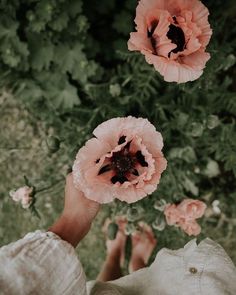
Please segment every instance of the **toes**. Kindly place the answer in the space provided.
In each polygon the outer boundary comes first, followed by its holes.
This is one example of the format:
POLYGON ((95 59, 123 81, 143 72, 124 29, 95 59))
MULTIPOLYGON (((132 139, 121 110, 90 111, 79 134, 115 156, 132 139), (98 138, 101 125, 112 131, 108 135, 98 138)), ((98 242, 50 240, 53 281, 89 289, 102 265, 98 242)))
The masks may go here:
POLYGON ((127 224, 127 220, 125 216, 119 216, 116 218, 116 222, 119 227, 119 231, 120 230, 123 232, 125 232, 125 228, 127 224))
POLYGON ((141 235, 142 235, 140 231, 134 231, 136 232, 132 233, 131 237, 132 241, 132 245, 135 246, 141 239, 141 235))
POLYGON ((147 224, 143 222, 139 222, 139 224, 138 224, 140 229, 141 229, 142 232, 146 239, 147 237, 148 239, 151 243, 156 244, 157 242, 157 241, 153 232, 152 228, 147 224))
POLYGON ((110 218, 106 218, 106 219, 102 227, 102 232, 107 235, 107 233, 108 227, 111 222, 111 219, 110 218))

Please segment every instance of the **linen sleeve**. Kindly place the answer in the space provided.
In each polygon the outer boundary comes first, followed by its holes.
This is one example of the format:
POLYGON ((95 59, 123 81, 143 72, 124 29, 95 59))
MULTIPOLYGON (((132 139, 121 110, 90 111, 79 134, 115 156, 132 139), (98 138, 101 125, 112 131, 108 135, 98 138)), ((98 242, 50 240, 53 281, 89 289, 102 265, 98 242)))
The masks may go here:
POLYGON ((86 295, 86 278, 82 267, 73 247, 67 242, 62 240, 56 235, 50 232, 35 231, 37 232, 27 234, 24 238, 1 248, 0 251, 0 295, 5 294, 9 295, 14 294, 22 295, 33 294, 42 294, 46 295, 61 294, 86 295))

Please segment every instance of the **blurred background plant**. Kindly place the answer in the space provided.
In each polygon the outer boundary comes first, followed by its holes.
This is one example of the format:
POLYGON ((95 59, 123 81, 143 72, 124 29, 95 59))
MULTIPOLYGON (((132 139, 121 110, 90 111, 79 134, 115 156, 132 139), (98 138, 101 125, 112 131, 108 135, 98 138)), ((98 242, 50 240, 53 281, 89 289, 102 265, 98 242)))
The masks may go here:
POLYGON ((172 248, 182 247, 190 238, 177 228, 166 226, 162 210, 163 202, 177 202, 186 197, 201 199, 207 203, 208 209, 201 222, 202 228, 201 238, 209 236, 222 244, 236 263, 235 243, 236 211, 236 138, 235 127, 236 105, 236 28, 235 24, 236 6, 234 1, 213 0, 203 1, 210 11, 210 22, 213 29, 213 36, 208 50, 212 56, 200 80, 185 84, 166 83, 153 68, 145 62, 144 57, 137 53, 128 53, 127 46, 129 32, 133 32, 136 0, 117 1, 113 0, 101 0, 97 6, 92 0, 41 0, 2 0, 0 4, 0 69, 1 103, 0 164, 0 245, 6 244, 21 237, 28 231, 48 227, 60 213, 63 202, 64 177, 72 164, 77 151, 91 135, 92 130, 100 123, 112 117, 132 115, 146 117, 162 132, 164 139, 164 153, 168 160, 168 167, 162 178, 159 188, 152 196, 132 205, 117 202, 104 206, 91 231, 79 248, 81 258, 89 278, 94 278, 102 262, 105 252, 103 234, 99 231, 106 216, 126 215, 129 221, 126 233, 132 233, 138 221, 143 220, 152 225, 158 240, 157 250, 164 246, 172 248), (7 194, 10 190, 24 185, 24 174, 34 186, 47 189, 38 194, 36 206, 42 218, 38 219, 12 202, 7 194), (96 254, 90 252, 93 247, 99 250, 96 254))

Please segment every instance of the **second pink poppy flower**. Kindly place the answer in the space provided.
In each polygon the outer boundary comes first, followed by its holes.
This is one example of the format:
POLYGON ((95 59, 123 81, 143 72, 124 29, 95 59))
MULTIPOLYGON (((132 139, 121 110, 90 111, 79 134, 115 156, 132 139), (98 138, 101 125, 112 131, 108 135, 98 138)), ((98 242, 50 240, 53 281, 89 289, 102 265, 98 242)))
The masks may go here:
POLYGON ((144 54, 147 62, 154 65, 155 69, 163 76, 165 81, 182 83, 198 79, 202 75, 206 62, 210 59, 210 54, 205 51, 211 37, 212 33, 208 20, 209 10, 198 0, 141 0, 138 5, 136 11, 136 16, 135 20, 137 32, 131 32, 128 44, 129 51, 139 51, 144 54))

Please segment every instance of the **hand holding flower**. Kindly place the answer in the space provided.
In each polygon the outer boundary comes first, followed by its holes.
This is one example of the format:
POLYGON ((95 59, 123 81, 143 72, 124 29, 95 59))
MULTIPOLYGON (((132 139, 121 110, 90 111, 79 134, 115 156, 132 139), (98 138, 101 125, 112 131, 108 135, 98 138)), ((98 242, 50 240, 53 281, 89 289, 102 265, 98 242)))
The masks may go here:
POLYGON ((70 174, 66 178, 65 195, 65 201, 63 213, 60 217, 49 230, 53 232, 69 243, 76 247, 77 245, 89 231, 92 222, 96 216, 99 210, 100 205, 96 202, 85 198, 82 192, 74 187, 72 175, 70 174))
POLYGON ((84 147, 80 148, 73 166, 73 173, 74 183, 84 194, 87 198, 102 203, 107 203, 111 202, 115 199, 129 203, 134 203, 152 193, 156 190, 160 180, 162 172, 166 169, 167 163, 162 152, 163 144, 162 136, 150 122, 146 119, 129 116, 121 118, 114 118, 104 122, 97 127, 93 132, 95 137, 87 141, 84 147))

